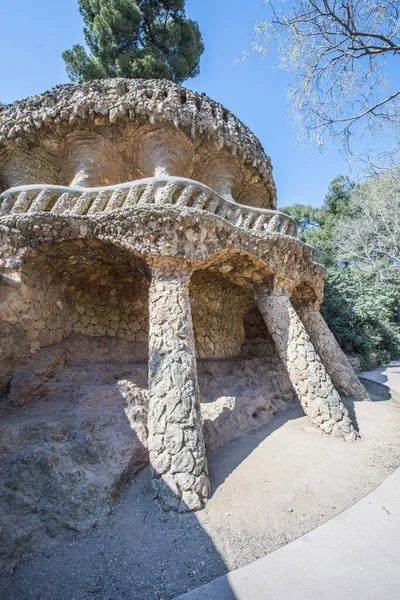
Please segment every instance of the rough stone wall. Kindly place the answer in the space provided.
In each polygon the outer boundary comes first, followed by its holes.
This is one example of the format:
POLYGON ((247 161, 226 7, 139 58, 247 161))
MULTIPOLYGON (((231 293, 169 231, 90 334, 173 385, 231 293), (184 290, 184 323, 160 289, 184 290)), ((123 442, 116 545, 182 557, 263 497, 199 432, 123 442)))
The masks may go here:
POLYGON ((0 152, 0 166, 1 178, 4 188, 9 187, 29 184, 46 183, 54 185, 63 184, 63 178, 57 152, 55 154, 47 149, 36 145, 31 145, 26 143, 10 152, 0 152))
POLYGON ((98 265, 88 278, 72 281, 65 288, 67 302, 71 310, 70 319, 72 332, 90 335, 105 335, 135 341, 143 347, 142 359, 146 359, 148 340, 148 292, 149 284, 147 279, 127 270, 119 271, 110 266, 98 265))
POLYGON ((190 296, 196 345, 196 354, 198 358, 220 358, 234 356, 239 356, 245 336, 243 316, 251 301, 249 295, 241 288, 232 284, 220 275, 212 274, 205 271, 199 271, 192 275, 190 286, 190 296))
POLYGON ((9 291, 0 306, 1 328, 3 332, 0 343, 2 354, 1 376, 3 389, 7 385, 12 368, 16 366, 30 353, 44 347, 58 343, 72 333, 97 336, 108 336, 135 342, 137 360, 146 360, 148 351, 148 279, 136 269, 134 264, 129 265, 118 262, 118 257, 112 255, 107 247, 85 244, 79 239, 64 245, 50 248, 34 253, 27 258, 22 269, 23 281, 20 287, 9 291), (16 342, 21 348, 16 353, 15 348, 16 342), (15 336, 12 344, 10 335, 15 336))

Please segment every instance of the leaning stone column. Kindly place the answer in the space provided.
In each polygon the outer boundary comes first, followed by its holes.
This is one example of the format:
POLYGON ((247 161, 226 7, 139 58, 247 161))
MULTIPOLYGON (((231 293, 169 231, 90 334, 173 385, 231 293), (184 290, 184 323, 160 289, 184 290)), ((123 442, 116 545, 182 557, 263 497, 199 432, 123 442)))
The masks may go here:
POLYGON ((306 331, 303 324, 292 305, 287 295, 270 295, 269 291, 256 289, 256 302, 274 341, 279 355, 283 362, 289 377, 305 412, 313 424, 320 428, 325 433, 351 441, 355 440, 357 436, 347 412, 306 331))
POLYGON ((310 303, 305 303, 296 308, 297 312, 307 331, 313 344, 319 355, 333 383, 338 391, 346 396, 352 396, 359 400, 371 400, 366 390, 359 380, 353 368, 340 347, 321 314, 317 305, 310 303))
POLYGON ((149 295, 149 380, 150 400, 148 421, 150 462, 153 472, 153 480, 156 493, 164 509, 178 510, 182 512, 201 509, 209 491, 206 452, 202 431, 200 411, 200 396, 197 378, 194 337, 188 287, 191 271, 177 262, 171 264, 152 267, 152 278, 149 295))

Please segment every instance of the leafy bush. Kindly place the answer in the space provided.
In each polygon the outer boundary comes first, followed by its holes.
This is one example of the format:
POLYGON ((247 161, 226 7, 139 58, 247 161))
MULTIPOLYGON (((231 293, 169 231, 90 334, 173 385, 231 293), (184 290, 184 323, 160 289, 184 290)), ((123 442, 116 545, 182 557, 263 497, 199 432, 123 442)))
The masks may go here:
POLYGON ((374 363, 384 363, 400 356, 400 327, 396 319, 398 296, 398 285, 390 281, 382 282, 372 275, 368 275, 358 270, 343 268, 329 268, 325 289, 325 298, 320 310, 342 348, 346 351, 360 358, 364 369, 371 368, 374 363))

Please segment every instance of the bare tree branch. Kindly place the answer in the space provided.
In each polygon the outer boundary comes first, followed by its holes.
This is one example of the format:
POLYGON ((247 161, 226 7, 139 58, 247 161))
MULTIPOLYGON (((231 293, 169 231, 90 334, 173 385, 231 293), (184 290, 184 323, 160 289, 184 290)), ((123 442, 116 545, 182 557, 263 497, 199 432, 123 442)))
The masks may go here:
POLYGON ((385 63, 400 56, 400 3, 393 0, 293 0, 289 4, 285 0, 267 1, 271 16, 269 20, 257 23, 254 48, 265 56, 269 47, 274 44, 278 46, 282 67, 294 72, 295 80, 289 91, 293 114, 300 127, 300 137, 316 142, 319 148, 324 145, 325 136, 329 136, 342 145, 351 155, 355 124, 359 134, 367 133, 374 136, 386 134, 387 128, 391 128, 390 138, 396 142, 386 153, 381 152, 379 162, 400 153, 399 141, 400 105, 400 89, 391 89, 385 75, 385 63))

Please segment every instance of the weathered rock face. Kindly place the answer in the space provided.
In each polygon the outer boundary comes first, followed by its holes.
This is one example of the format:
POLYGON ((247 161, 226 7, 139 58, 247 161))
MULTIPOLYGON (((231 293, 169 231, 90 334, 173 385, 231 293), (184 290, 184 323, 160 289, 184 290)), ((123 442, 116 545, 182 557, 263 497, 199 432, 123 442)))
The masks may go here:
POLYGON ((81 530, 90 527, 109 512, 123 485, 134 473, 148 462, 147 441, 147 364, 126 363, 134 354, 130 343, 114 346, 104 339, 74 337, 62 346, 52 346, 31 359, 15 373, 9 398, 17 408, 6 405, 2 412, 0 422, 0 527, 1 567, 10 567, 29 550, 51 544, 61 535, 70 530, 81 530))

